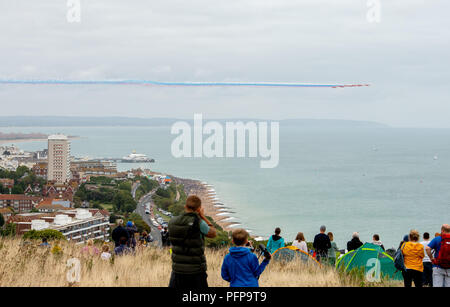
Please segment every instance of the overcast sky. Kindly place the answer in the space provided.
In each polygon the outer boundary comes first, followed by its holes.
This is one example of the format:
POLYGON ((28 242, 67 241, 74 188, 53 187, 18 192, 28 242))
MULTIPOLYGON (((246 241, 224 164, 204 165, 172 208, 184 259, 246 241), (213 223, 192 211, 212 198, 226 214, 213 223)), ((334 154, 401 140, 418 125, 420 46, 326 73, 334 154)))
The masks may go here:
POLYGON ((205 118, 224 118, 243 117, 276 119, 295 118, 325 118, 375 121, 395 126, 450 127, 450 15, 450 0, 381 0, 381 23, 370 23, 367 19, 367 0, 220 0, 131 0, 81 0, 81 23, 68 23, 66 0, 0 0, 0 79, 108 79, 137 78, 162 81, 263 81, 325 83, 370 83, 372 87, 338 89, 296 88, 199 88, 135 86, 74 86, 0 85, 0 115, 74 115, 160 117, 192 118, 194 112, 202 112, 205 118))

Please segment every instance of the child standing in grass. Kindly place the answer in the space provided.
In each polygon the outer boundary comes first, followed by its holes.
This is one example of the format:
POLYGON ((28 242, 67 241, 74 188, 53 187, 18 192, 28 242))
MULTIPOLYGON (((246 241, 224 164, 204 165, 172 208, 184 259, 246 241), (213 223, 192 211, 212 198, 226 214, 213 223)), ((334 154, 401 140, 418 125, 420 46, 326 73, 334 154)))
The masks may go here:
POLYGON ((82 254, 89 255, 87 256, 92 256, 99 255, 100 253, 98 249, 94 246, 94 242, 93 239, 88 239, 86 244, 87 244, 86 246, 82 248, 82 254))
POLYGON ((109 248, 108 244, 104 244, 102 247, 101 259, 104 260, 109 260, 111 257, 112 256, 110 252, 109 253, 109 248))
POLYGON ((229 253, 225 256, 221 270, 221 275, 223 279, 229 282, 231 287, 259 287, 258 281, 259 277, 262 273, 269 262, 271 257, 270 253, 265 254, 265 258, 261 264, 259 264, 257 256, 251 252, 249 248, 245 247, 248 241, 248 234, 246 230, 242 229, 237 229, 232 232, 233 243, 237 246, 229 248, 229 253))

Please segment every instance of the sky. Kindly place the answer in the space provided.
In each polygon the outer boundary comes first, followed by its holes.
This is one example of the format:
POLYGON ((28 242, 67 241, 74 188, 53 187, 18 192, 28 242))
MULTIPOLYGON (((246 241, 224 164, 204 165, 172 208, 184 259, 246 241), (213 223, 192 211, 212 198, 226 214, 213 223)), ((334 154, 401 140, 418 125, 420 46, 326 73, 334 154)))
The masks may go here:
POLYGON ((221 0, 153 0, 81 0, 80 22, 69 22, 67 0, 0 0, 0 79, 56 79, 79 80, 114 79, 144 79, 160 81, 218 81, 336 83, 370 83, 370 87, 337 89, 309 88, 236 88, 222 87, 194 88, 180 87, 81 85, 0 85, 0 115, 47 115, 161 117, 192 118, 194 113, 202 113, 204 118, 250 118, 273 119, 301 118, 375 121, 397 127, 450 127, 449 113, 450 47, 450 2, 445 0, 380 0, 380 22, 369 22, 367 15, 375 0, 221 0))

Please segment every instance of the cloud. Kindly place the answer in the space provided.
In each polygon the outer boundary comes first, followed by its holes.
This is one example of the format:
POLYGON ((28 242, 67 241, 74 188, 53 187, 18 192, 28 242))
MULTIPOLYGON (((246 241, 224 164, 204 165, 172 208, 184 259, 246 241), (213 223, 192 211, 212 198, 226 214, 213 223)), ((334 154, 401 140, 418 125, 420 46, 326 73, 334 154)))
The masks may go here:
POLYGON ((372 83, 371 88, 351 89, 273 89, 250 88, 228 89, 223 88, 193 89, 144 87, 72 86, 38 87, 0 86, 0 103, 3 115, 85 115, 172 116, 191 118, 194 112, 203 112, 206 117, 234 117, 293 118, 333 118, 376 121, 399 126, 450 126, 447 85, 450 79, 448 53, 450 48, 448 12, 450 8, 448 1, 435 1, 431 4, 420 0, 382 1, 382 20, 378 25, 366 21, 366 0, 355 1, 243 0, 215 1, 199 0, 185 1, 177 0, 153 1, 135 0, 131 2, 112 0, 81 1, 81 23, 68 23, 66 19, 67 8, 65 1, 37 1, 15 0, 1 2, 0 37, 1 78, 87 78, 140 78, 164 81, 264 81, 330 83, 372 83))

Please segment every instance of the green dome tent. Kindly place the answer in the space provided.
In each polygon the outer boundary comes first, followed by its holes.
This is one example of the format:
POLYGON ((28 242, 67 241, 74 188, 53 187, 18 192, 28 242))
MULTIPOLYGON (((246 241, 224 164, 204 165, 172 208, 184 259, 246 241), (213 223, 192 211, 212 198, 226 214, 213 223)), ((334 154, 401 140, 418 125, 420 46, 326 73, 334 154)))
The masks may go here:
POLYGON ((401 272, 395 270, 393 258, 383 251, 380 246, 370 243, 365 243, 364 245, 357 249, 348 252, 338 259, 336 264, 336 268, 347 272, 351 271, 353 269, 363 270, 366 280, 370 282, 374 282, 381 281, 382 278, 386 278, 396 280, 402 280, 403 278, 401 272))
POLYGON ((286 246, 288 247, 283 247, 276 250, 272 255, 272 259, 276 261, 282 261, 289 262, 295 259, 300 259, 305 262, 309 262, 314 263, 321 265, 316 260, 316 259, 309 254, 293 246, 286 246))

